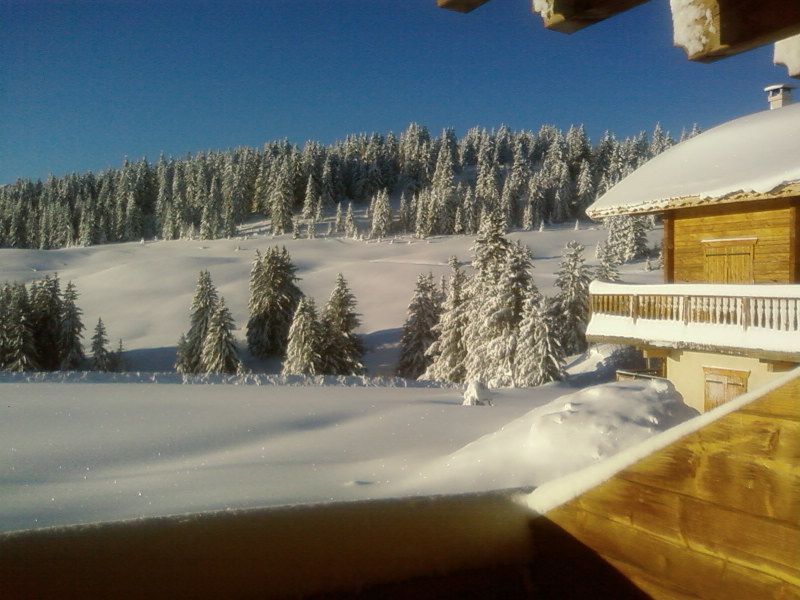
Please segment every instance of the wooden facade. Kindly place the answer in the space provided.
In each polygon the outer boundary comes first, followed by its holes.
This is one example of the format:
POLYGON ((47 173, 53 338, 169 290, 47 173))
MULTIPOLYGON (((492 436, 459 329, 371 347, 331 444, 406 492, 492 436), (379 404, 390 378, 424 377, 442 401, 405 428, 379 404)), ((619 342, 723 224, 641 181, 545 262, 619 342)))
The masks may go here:
POLYGON ((787 284, 800 282, 800 198, 706 206, 669 211, 664 214, 664 231, 665 283, 698 283, 787 284))
POLYGON ((643 590, 655 598, 800 598, 800 402, 800 376, 794 380, 636 463, 599 486, 548 513, 546 517, 608 561, 643 590))

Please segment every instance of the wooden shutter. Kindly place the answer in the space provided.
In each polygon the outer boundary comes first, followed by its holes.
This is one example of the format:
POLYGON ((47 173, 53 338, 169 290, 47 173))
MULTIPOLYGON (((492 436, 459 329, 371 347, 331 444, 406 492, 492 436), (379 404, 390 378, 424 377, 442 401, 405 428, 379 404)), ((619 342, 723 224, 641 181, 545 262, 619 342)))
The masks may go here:
POLYGON ((704 254, 704 281, 709 283, 742 284, 754 284, 753 261, 756 238, 731 238, 733 239, 703 240, 704 254))
POLYGON ((749 375, 749 371, 742 371, 709 367, 703 367, 705 378, 705 388, 704 411, 710 410, 746 392, 747 392, 747 383, 749 375))

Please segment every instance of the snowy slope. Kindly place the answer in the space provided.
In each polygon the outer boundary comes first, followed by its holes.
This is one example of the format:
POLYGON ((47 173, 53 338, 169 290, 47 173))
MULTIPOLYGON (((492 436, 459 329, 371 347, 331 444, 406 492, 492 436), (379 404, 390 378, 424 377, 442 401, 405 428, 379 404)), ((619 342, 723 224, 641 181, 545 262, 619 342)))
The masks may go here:
MULTIPOLYGON (((256 252, 275 244, 286 245, 299 272, 301 289, 321 306, 326 302, 338 272, 342 272, 356 297, 369 350, 366 362, 370 374, 383 375, 393 374, 401 328, 418 273, 432 271, 436 278, 449 274, 448 259, 453 254, 469 264, 473 236, 435 237, 428 240, 405 239, 364 242, 339 237, 293 240, 290 235, 275 237, 254 234, 261 229, 257 222, 244 230, 254 237, 229 240, 186 240, 115 244, 47 251, 0 249, 0 281, 13 280, 28 282, 57 271, 64 283, 72 279, 77 285, 89 337, 98 317, 102 317, 112 341, 123 338, 129 371, 167 371, 173 369, 176 342, 188 326, 188 313, 200 269, 208 269, 217 288, 231 310, 237 326, 236 337, 244 348, 250 264, 256 252)), ((586 257, 593 264, 595 246, 607 233, 598 226, 573 231, 572 226, 540 232, 511 233, 510 238, 523 240, 534 252, 534 280, 544 293, 553 293, 553 273, 561 259, 561 251, 569 240, 576 239, 587 246, 586 257)), ((622 268, 626 281, 657 283, 659 272, 645 273, 639 263, 622 268)), ((245 360, 251 369, 276 372, 279 366, 245 360)), ((660 239, 661 230, 653 232, 652 243, 660 239)))

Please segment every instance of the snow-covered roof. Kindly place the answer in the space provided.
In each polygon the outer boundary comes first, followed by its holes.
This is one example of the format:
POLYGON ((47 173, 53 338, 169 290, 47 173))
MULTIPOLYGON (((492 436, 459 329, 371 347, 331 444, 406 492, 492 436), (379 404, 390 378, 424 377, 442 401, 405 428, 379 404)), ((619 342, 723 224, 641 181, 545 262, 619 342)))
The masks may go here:
POLYGON ((718 126, 673 147, 652 159, 613 187, 586 210, 591 218, 600 218, 617 214, 655 212, 668 209, 722 202, 764 199, 770 197, 800 194, 800 103, 773 110, 769 110, 742 117, 718 126))

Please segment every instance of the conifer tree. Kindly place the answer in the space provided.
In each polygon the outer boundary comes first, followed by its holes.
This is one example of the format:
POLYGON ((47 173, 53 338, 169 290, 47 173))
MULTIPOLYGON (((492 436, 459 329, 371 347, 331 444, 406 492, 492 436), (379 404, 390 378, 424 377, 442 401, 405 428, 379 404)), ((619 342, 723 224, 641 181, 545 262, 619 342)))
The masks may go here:
POLYGON ((352 201, 348 205, 347 211, 345 219, 345 233, 346 237, 353 239, 357 239, 358 235, 358 228, 355 222, 352 207, 352 201))
POLYGON ((516 384, 520 386, 538 386, 564 377, 564 353, 559 340, 559 329, 555 320, 553 302, 547 298, 538 302, 532 296, 526 303, 519 329, 519 342, 517 348, 516 373, 516 384))
POLYGON ((334 225, 334 231, 337 233, 345 233, 345 224, 341 206, 341 203, 337 203, 336 210, 334 225))
POLYGON ((466 351, 464 339, 464 332, 467 324, 466 277, 456 257, 452 256, 449 261, 451 272, 447 295, 443 305, 441 319, 434 329, 437 338, 428 349, 427 354, 432 361, 422 377, 424 379, 462 383, 465 377, 465 369, 466 351))
POLYGON ((561 327, 561 336, 562 346, 567 354, 583 352, 587 347, 585 332, 589 317, 589 284, 591 280, 589 267, 584 264, 584 246, 575 241, 570 241, 563 252, 563 257, 559 270, 555 272, 556 277, 555 284, 560 291, 556 299, 555 311, 561 327))
POLYGON ((322 352, 323 342, 320 325, 317 319, 315 304, 313 299, 305 297, 300 299, 289 330, 286 357, 282 371, 284 375, 294 374, 299 375, 314 375, 323 373, 323 361, 322 352))
POLYGON ((286 249, 274 247, 268 250, 262 258, 257 254, 251 271, 250 284, 249 319, 247 325, 247 341, 249 350, 255 357, 263 358, 283 356, 286 349, 288 333, 297 304, 303 295, 295 283, 298 279, 295 275, 296 270, 286 249))
POLYGON ((77 307, 76 302, 78 295, 74 285, 70 280, 63 295, 60 338, 59 343, 59 354, 61 361, 60 370, 73 370, 77 368, 85 357, 82 342, 84 326, 81 319, 82 311, 77 307))
POLYGON ((201 271, 198 280, 190 311, 190 326, 183 342, 178 344, 178 356, 176 366, 180 373, 189 374, 201 373, 201 358, 203 346, 211 319, 216 311, 218 303, 218 295, 208 271, 201 271))
POLYGON ((6 315, 0 335, 2 339, 2 356, 0 356, 0 368, 14 372, 30 371, 39 368, 32 324, 30 320, 30 310, 25 286, 17 283, 4 294, 7 307, 6 315))
POLYGON ((93 370, 97 371, 106 372, 111 370, 111 357, 107 348, 108 340, 105 327, 101 318, 99 318, 91 340, 92 364, 93 370))
POLYGON ((273 235, 280 235, 284 233, 292 227, 292 217, 293 189, 289 160, 287 159, 282 161, 277 171, 275 181, 270 194, 270 204, 271 228, 273 235))
POLYGON ((609 250, 607 241, 601 241, 598 245, 596 251, 596 256, 599 262, 595 269, 594 276, 596 280, 607 282, 616 282, 620 280, 617 264, 609 250))
POLYGON ((408 315, 403 327, 400 356, 396 371, 398 376, 414 379, 422 375, 431 363, 431 358, 425 354, 436 338, 434 327, 438 322, 440 314, 440 308, 436 303, 438 292, 432 274, 418 276, 414 295, 408 307, 408 315))
POLYGON ((390 229, 392 216, 388 193, 384 190, 374 196, 374 209, 372 215, 372 226, 370 234, 370 238, 382 238, 388 236, 390 229))
POLYGON ((57 370, 61 363, 60 345, 62 306, 62 302, 59 279, 57 273, 32 284, 30 296, 32 329, 36 351, 36 361, 43 370, 57 370))
POLYGON ((220 297, 208 326, 208 330, 203 343, 199 371, 210 373, 223 373, 232 374, 237 372, 240 366, 240 362, 233 335, 234 323, 230 312, 226 306, 223 297, 220 297))
POLYGON ((323 341, 323 372, 327 374, 344 375, 354 375, 361 374, 364 369, 362 362, 364 350, 363 343, 360 336, 355 333, 355 329, 360 325, 359 316, 355 311, 356 300, 341 273, 339 273, 329 299, 322 312, 321 321, 323 341))

